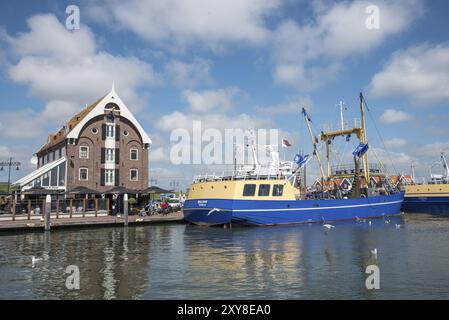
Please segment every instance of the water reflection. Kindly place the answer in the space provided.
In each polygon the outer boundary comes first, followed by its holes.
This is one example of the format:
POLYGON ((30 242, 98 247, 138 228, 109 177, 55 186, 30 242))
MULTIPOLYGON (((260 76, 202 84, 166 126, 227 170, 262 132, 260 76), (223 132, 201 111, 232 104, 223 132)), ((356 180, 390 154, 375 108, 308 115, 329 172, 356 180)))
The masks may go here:
POLYGON ((0 236, 0 298, 51 299, 69 299, 73 298, 94 299, 283 299, 301 298, 322 299, 357 298, 391 298, 422 297, 423 292, 429 297, 449 297, 448 290, 440 283, 447 283, 449 258, 448 239, 449 224, 447 220, 424 220, 420 217, 408 216, 405 228, 396 229, 394 224, 404 224, 400 218, 387 223, 383 220, 373 220, 371 226, 366 222, 339 223, 326 235, 321 225, 224 229, 218 228, 205 228, 181 224, 102 229, 54 231, 50 232, 0 236), (377 264, 382 271, 381 290, 369 291, 365 289, 365 267, 370 264, 377 264), (81 277, 80 291, 71 291, 65 288, 65 268, 70 265, 79 265, 81 277), (32 268, 31 259, 33 255, 43 259, 32 268), (370 253, 376 247, 378 251, 378 260, 374 259, 370 253))

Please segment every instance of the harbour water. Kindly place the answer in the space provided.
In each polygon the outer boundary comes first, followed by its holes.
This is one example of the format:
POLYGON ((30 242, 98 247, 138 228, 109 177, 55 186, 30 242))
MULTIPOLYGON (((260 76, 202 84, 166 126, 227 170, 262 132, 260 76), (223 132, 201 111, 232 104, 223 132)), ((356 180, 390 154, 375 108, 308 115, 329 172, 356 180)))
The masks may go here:
POLYGON ((400 218, 359 222, 333 223, 335 227, 326 232, 321 224, 227 229, 219 228, 208 228, 182 224, 174 224, 76 230, 55 230, 50 233, 26 233, 0 236, 0 299, 295 299, 449 299, 449 218, 419 214, 407 214, 400 218), (380 270, 380 290, 365 289, 366 266, 376 264, 380 270), (76 265, 80 271, 80 290, 66 289, 66 267, 76 265), (32 266, 32 256, 42 259, 32 266), (377 247, 377 260, 370 252, 377 247))

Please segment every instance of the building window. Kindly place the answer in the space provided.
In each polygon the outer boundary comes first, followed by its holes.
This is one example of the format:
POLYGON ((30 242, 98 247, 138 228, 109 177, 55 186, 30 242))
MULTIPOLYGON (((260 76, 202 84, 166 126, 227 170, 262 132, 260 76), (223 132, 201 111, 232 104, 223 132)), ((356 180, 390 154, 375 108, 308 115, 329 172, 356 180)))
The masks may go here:
POLYGON ((79 171, 79 180, 82 181, 88 181, 88 169, 86 168, 80 168, 79 171))
POLYGON ((105 185, 107 186, 111 186, 115 185, 115 170, 105 170, 105 185))
POLYGON ((138 181, 138 170, 136 169, 131 169, 130 172, 130 181, 138 181))
POLYGON ((88 159, 89 157, 89 147, 87 146, 80 146, 80 158, 84 159, 88 159))
POLYGON ((138 150, 136 149, 131 149, 130 152, 130 160, 138 160, 138 150))
POLYGON ((93 134, 98 134, 98 129, 96 128, 92 128, 91 131, 93 134))
POLYGON ((106 128, 106 137, 109 138, 115 138, 115 126, 113 125, 107 125, 106 128))
POLYGON ((107 150, 106 148, 106 162, 112 163, 115 162, 115 149, 108 148, 107 150))
POLYGON ((129 136, 129 132, 126 130, 124 130, 123 134, 125 137, 129 136))

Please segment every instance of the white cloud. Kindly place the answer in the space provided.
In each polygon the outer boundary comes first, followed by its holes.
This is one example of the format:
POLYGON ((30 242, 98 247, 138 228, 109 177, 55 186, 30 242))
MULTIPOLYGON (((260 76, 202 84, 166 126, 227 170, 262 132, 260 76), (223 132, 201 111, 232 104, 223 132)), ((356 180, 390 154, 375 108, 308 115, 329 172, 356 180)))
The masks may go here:
POLYGON ((407 141, 405 139, 399 138, 393 138, 389 140, 386 140, 385 142, 385 146, 388 148, 399 148, 403 147, 407 145, 407 141))
POLYGON ((120 95, 130 108, 135 111, 142 107, 142 95, 138 97, 137 88, 144 85, 158 83, 158 78, 151 65, 134 57, 115 56, 103 51, 98 51, 94 36, 87 26, 82 25, 80 30, 70 32, 57 19, 53 14, 31 16, 27 22, 29 31, 15 37, 3 32, 1 36, 2 41, 6 43, 12 61, 8 63, 8 75, 16 83, 29 85, 31 95, 44 98, 47 102, 42 111, 27 109, 2 114, 0 122, 0 131, 3 136, 12 139, 32 139, 38 137, 45 139, 45 129, 53 130, 58 127, 88 104, 92 103, 110 90, 113 80, 120 95))
POLYGON ((165 132, 169 132, 175 129, 181 128, 192 131, 193 121, 201 121, 202 129, 213 128, 221 130, 226 129, 240 129, 263 128, 272 127, 271 121, 267 119, 263 119, 255 118, 247 114, 239 114, 235 116, 230 116, 223 114, 197 114, 183 113, 177 111, 164 116, 155 124, 158 129, 165 132))
POLYGON ((212 84, 213 80, 210 72, 211 66, 211 62, 208 60, 200 58, 194 58, 191 63, 187 63, 177 60, 172 60, 168 62, 165 66, 165 72, 167 77, 170 82, 176 86, 186 88, 192 88, 204 84, 212 84))
POLYGON ((159 148, 152 149, 150 153, 150 162, 160 162, 169 161, 170 159, 168 154, 170 154, 162 147, 157 147, 159 148))
POLYGON ((234 98, 242 91, 236 87, 228 87, 222 89, 212 90, 198 91, 186 90, 182 92, 183 97, 187 102, 191 111, 196 112, 226 111, 231 109, 234 105, 234 98))
POLYGON ((440 102, 449 102, 449 44, 444 44, 434 45, 424 44, 399 51, 393 54, 389 61, 384 65, 383 69, 372 78, 370 88, 372 95, 377 96, 403 95, 408 97, 415 103, 421 105, 427 105, 440 102))
POLYGON ((289 102, 283 103, 267 106, 257 106, 256 111, 258 114, 272 116, 279 115, 283 116, 288 115, 298 115, 302 107, 305 107, 309 112, 312 107, 312 101, 310 97, 306 96, 307 97, 300 97, 289 102))
POLYGON ((399 110, 393 109, 386 109, 380 117, 380 121, 387 124, 397 123, 407 121, 413 118, 411 115, 405 112, 399 110))
POLYGON ((134 57, 115 56, 97 49, 95 39, 89 28, 83 24, 80 30, 70 32, 57 19, 54 15, 33 15, 27 22, 30 30, 15 37, 7 35, 5 38, 14 57, 18 58, 18 62, 11 65, 8 71, 10 78, 17 83, 30 84, 30 93, 34 96, 42 97, 50 101, 55 100, 81 104, 90 103, 109 91, 112 82, 115 81, 116 87, 122 97, 132 108, 140 103, 135 89, 143 85, 157 83, 158 79, 151 65, 134 57))
POLYGON ((371 1, 342 2, 323 4, 305 24, 301 25, 292 20, 282 21, 273 34, 273 61, 275 66, 273 75, 275 82, 295 87, 301 90, 309 90, 318 88, 334 78, 343 68, 343 60, 349 57, 370 52, 384 42, 387 37, 397 34, 405 29, 421 11, 421 1, 375 1, 380 10, 380 29, 367 29, 365 23, 369 15, 365 11, 368 5, 373 5, 371 1))
POLYGON ((255 0, 229 0, 225 2, 205 0, 192 0, 144 1, 132 0, 130 1, 100 1, 88 9, 91 18, 100 22, 134 32, 144 39, 158 45, 178 49, 193 45, 201 45, 215 49, 222 49, 223 45, 229 43, 262 44, 270 34, 265 25, 265 18, 280 5, 278 0, 259 1, 255 0))

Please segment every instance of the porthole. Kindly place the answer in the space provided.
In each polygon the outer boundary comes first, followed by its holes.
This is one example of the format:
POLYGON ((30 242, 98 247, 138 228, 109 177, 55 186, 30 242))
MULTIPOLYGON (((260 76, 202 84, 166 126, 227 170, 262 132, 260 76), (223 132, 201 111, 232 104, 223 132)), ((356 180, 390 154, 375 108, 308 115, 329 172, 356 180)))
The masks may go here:
POLYGON ((92 128, 91 132, 94 134, 98 134, 98 129, 96 128, 92 128))

